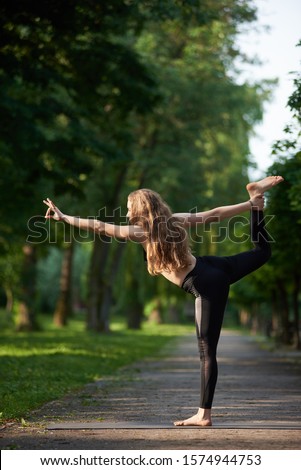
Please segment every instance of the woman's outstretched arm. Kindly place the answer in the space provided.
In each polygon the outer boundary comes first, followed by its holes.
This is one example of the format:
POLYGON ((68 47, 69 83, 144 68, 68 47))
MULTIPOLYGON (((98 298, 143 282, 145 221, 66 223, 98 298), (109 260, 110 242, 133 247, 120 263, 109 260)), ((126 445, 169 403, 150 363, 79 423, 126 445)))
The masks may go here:
POLYGON ((134 225, 117 225, 103 222, 93 218, 87 219, 64 214, 59 209, 48 197, 47 199, 43 201, 48 207, 44 218, 53 218, 54 220, 63 221, 82 230, 93 231, 99 234, 104 234, 112 238, 127 239, 141 243, 145 242, 146 238, 144 231, 141 227, 134 225))
POLYGON ((263 196, 256 196, 247 201, 232 205, 223 206, 219 207, 206 211, 195 213, 178 213, 172 214, 176 217, 183 220, 185 226, 194 226, 199 223, 205 223, 218 222, 222 220, 239 214, 248 211, 253 207, 255 207, 259 209, 263 209, 264 205, 264 200, 263 196))

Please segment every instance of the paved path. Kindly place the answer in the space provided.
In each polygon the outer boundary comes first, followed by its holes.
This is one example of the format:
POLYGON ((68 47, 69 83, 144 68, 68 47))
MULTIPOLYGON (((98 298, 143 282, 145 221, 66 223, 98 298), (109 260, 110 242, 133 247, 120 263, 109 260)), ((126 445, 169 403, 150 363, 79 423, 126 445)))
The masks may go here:
POLYGON ((137 449, 141 450, 160 449, 301 449, 301 383, 300 354, 279 354, 261 350, 252 338, 229 332, 224 332, 219 343, 219 378, 214 403, 212 428, 176 428, 170 425, 174 420, 189 417, 197 411, 199 400, 199 365, 196 341, 193 336, 188 336, 170 344, 161 358, 147 360, 122 370, 118 375, 89 385, 77 393, 48 404, 33 414, 26 427, 10 426, 1 433, 0 448, 33 449, 137 449), (137 429, 136 423, 149 429, 137 429), (66 429, 50 429, 61 426, 66 429), (76 426, 82 429, 69 429, 76 426), (136 429, 129 428, 134 424, 136 429))

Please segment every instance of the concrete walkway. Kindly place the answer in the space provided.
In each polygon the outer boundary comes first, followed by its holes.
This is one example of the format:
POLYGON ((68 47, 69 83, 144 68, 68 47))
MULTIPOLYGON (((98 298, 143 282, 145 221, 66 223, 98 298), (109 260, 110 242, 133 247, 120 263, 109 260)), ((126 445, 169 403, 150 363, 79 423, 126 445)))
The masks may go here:
POLYGON ((137 449, 141 450, 156 449, 292 449, 301 449, 301 382, 300 355, 293 353, 279 354, 261 350, 252 338, 229 332, 223 332, 218 349, 219 363, 219 376, 214 403, 212 428, 177 428, 172 425, 173 421, 191 416, 197 411, 199 400, 199 362, 195 336, 187 336, 170 344, 161 358, 147 360, 122 370, 118 375, 89 385, 77 393, 48 404, 33 414, 26 427, 13 425, 2 431, 1 448, 32 449, 137 449))

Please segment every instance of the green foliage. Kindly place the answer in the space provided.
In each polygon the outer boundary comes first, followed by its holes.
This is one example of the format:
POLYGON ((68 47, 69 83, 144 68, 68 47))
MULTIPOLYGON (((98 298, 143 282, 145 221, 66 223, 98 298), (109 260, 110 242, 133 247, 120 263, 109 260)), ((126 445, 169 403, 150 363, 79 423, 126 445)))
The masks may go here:
POLYGON ((285 180, 284 184, 274 189, 269 198, 269 207, 270 213, 275 215, 273 222, 273 232, 276 238, 274 263, 276 268, 276 276, 286 277, 288 281, 295 275, 299 276, 301 259, 301 243, 300 239, 301 229, 301 153, 300 149, 301 123, 300 106, 301 86, 300 73, 296 75, 294 82, 295 89, 287 101, 293 115, 293 122, 285 128, 287 139, 275 143, 273 151, 277 158, 276 162, 270 168, 271 172, 275 174, 281 174, 285 180))
MULTIPOLYGON (((263 100, 267 98, 269 88, 268 84, 250 86, 246 83, 239 86, 233 78, 233 59, 240 52, 233 47, 237 31, 233 26, 232 19, 222 15, 215 18, 210 27, 190 22, 185 29, 176 21, 169 21, 162 24, 150 22, 149 27, 140 35, 136 46, 139 53, 143 55, 145 62, 151 63, 156 75, 163 98, 154 109, 153 115, 135 120, 136 145, 135 150, 135 161, 130 170, 131 179, 133 186, 144 186, 153 188, 162 194, 174 211, 200 210, 224 204, 235 203, 246 198, 245 187, 249 162, 249 150, 248 139, 254 125, 261 117, 263 100)), ((223 244, 215 245, 215 254, 227 251, 231 243, 225 240, 223 244)), ((203 252, 213 249, 207 241, 208 237, 204 237, 202 248, 203 252)), ((195 248, 197 254, 201 247, 196 244, 195 248)))
POLYGON ((123 34, 125 28, 138 26, 142 20, 135 7, 126 2, 116 1, 107 6, 105 2, 92 1, 88 3, 81 1, 60 3, 55 0, 43 0, 36 5, 32 3, 10 5, 8 1, 2 2, 1 11, 2 35, 0 53, 1 102, 0 115, 6 120, 0 127, 1 153, 1 182, 0 189, 2 197, 1 218, 23 232, 26 220, 38 210, 46 190, 59 194, 69 191, 78 196, 82 196, 82 182, 92 169, 89 155, 94 154, 101 158, 109 143, 105 135, 109 113, 110 125, 133 110, 144 111, 152 106, 152 102, 156 99, 155 82, 131 46, 120 42, 117 34, 123 34), (15 217, 16 206, 22 215, 21 219, 15 217), (28 192, 24 199, 23 188, 28 192), (135 69, 135 80, 131 74, 135 69))
POLYGON ((301 153, 299 152, 293 157, 284 161, 275 163, 272 168, 273 171, 284 176, 285 182, 282 188, 276 187, 269 199, 269 212, 275 216, 271 224, 271 231, 275 239, 274 254, 273 261, 275 265, 275 269, 274 274, 286 278, 287 280, 292 279, 293 275, 300 272, 301 258, 301 213, 300 194, 297 188, 300 186, 301 170, 301 153))
POLYGON ((269 220, 267 228, 272 240, 272 257, 269 263, 243 281, 233 289, 233 297, 239 304, 251 309, 255 302, 267 303, 269 307, 268 320, 276 325, 273 334, 286 344, 293 344, 297 348, 301 348, 300 333, 300 305, 301 283, 300 271, 301 259, 301 166, 300 138, 301 134, 300 126, 301 122, 300 109, 301 84, 300 73, 295 73, 294 90, 287 103, 292 112, 293 121, 285 128, 286 138, 275 143, 273 150, 275 161, 268 170, 268 174, 282 175, 285 181, 273 188, 267 195, 267 208, 266 213, 269 220))
MULTIPOLYGON (((264 305, 268 304, 267 320, 271 321, 273 315, 278 325, 273 335, 289 338, 289 331, 290 325, 294 320, 292 293, 295 291, 296 301, 300 306, 300 286, 301 245, 301 211, 299 187, 301 175, 301 166, 300 151, 296 155, 280 159, 272 165, 268 173, 281 175, 286 179, 283 183, 271 189, 267 197, 267 207, 265 211, 267 223, 267 229, 271 239, 272 256, 268 263, 251 275, 241 281, 233 287, 231 297, 234 302, 250 311, 257 302, 262 316, 264 305), (287 318, 283 319, 285 307, 287 318)), ((299 307, 295 305, 296 315, 299 307)))
MULTIPOLYGON (((0 190, 2 201, 0 211, 3 251, 7 254, 9 244, 24 243, 28 231, 40 225, 42 231, 50 236, 57 234, 57 246, 64 242, 62 224, 57 224, 50 229, 41 216, 30 218, 43 212, 42 198, 50 195, 64 212, 88 216, 103 215, 102 209, 106 207, 105 218, 118 222, 123 217, 113 211, 120 205, 124 210, 126 196, 130 190, 146 185, 160 192, 175 211, 202 209, 243 199, 249 161, 248 139, 254 124, 261 119, 262 103, 267 97, 269 87, 265 84, 236 84, 234 62, 240 53, 235 37, 241 28, 256 22, 256 9, 252 2, 236 0, 142 1, 113 0, 109 2, 41 0, 37 3, 14 3, 4 0, 1 5, 0 82, 0 115, 3 121, 0 127, 0 190)), ((122 264, 116 285, 114 271, 115 250, 113 243, 105 260, 100 256, 102 264, 94 266, 99 290, 95 297, 100 308, 107 279, 114 284, 116 311, 131 311, 130 302, 138 292, 140 304, 151 302, 159 293, 167 310, 170 297, 179 297, 159 280, 146 281, 135 262, 122 264), (119 293, 124 287, 125 278, 130 292, 120 300, 119 293), (133 267, 132 280, 128 280, 124 271, 133 267)), ((57 265, 42 246, 50 240, 46 235, 38 246, 37 255, 40 259, 38 287, 40 306, 52 308, 58 289, 57 265), (51 301, 45 302, 48 293, 51 301)), ((83 290, 82 283, 76 275, 73 282, 83 290)), ((15 289, 15 281, 10 280, 10 288, 15 289)), ((203 249, 212 249, 206 241, 203 249)), ((86 264, 81 271, 87 276, 86 264)))
POLYGON ((125 331, 123 323, 115 322, 112 326, 112 333, 108 336, 101 336, 94 333, 86 332, 83 320, 73 319, 66 330, 57 329, 49 324, 49 320, 42 317, 41 322, 45 331, 37 333, 21 333, 17 335, 12 331, 3 327, 0 337, 1 349, 0 371, 1 375, 0 390, 0 397, 2 420, 26 418, 30 411, 40 406, 44 403, 58 398, 70 391, 79 388, 85 384, 117 372, 119 368, 147 356, 159 354, 162 347, 168 341, 192 330, 191 326, 158 326, 145 324, 141 331, 125 331))

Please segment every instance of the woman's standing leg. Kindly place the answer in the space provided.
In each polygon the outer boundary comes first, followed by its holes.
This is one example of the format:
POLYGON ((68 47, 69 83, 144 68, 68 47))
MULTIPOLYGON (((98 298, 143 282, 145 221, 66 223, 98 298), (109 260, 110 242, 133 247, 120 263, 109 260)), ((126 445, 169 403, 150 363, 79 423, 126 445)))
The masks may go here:
POLYGON ((200 262, 198 276, 195 282, 194 286, 200 294, 195 301, 195 314, 196 330, 201 363, 201 381, 200 406, 197 414, 185 420, 173 423, 178 426, 182 425, 187 426, 209 426, 212 424, 211 417, 211 410, 218 374, 218 369, 216 355, 226 305, 229 291, 229 276, 219 269, 212 265, 211 259, 200 262))

